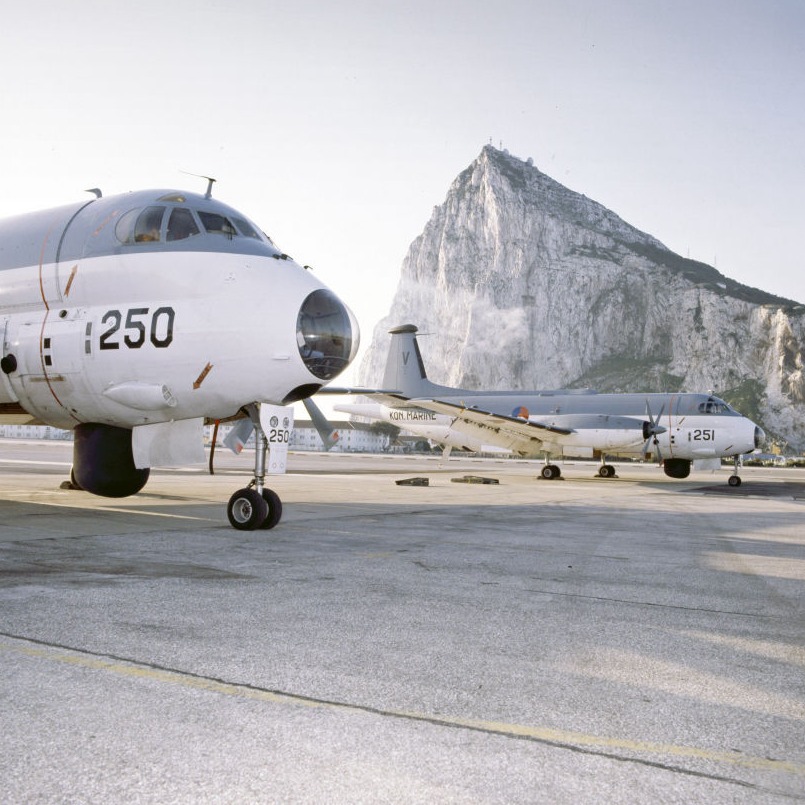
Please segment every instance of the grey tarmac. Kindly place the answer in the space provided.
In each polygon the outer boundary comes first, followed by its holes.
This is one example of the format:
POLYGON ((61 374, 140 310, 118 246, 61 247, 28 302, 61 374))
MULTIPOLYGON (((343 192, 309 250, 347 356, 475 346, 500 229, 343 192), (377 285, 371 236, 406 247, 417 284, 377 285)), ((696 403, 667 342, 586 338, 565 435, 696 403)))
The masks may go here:
POLYGON ((226 521, 225 500, 250 477, 250 457, 218 453, 214 477, 200 467, 156 471, 140 495, 111 501, 58 487, 69 474, 70 444, 0 440, 0 778, 6 802, 104 802, 787 803, 805 799, 805 471, 744 468, 742 487, 727 487, 728 470, 673 481, 654 466, 617 464, 617 479, 597 479, 594 464, 566 462, 561 481, 537 480, 540 463, 510 460, 291 453, 288 474, 270 479, 284 506, 283 520, 273 531, 235 532, 226 521), (464 476, 497 479, 495 484, 452 482, 464 476), (427 477, 428 486, 395 483, 409 477, 427 477))

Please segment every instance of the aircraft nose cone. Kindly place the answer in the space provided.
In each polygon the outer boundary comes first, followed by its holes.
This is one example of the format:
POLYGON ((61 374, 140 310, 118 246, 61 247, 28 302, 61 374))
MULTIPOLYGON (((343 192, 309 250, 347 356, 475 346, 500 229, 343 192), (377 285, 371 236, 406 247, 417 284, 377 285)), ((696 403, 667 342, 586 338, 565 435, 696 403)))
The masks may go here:
POLYGON ((761 448, 765 444, 766 438, 765 432, 759 427, 755 425, 754 436, 754 443, 756 449, 761 448))
POLYGON ((355 318, 346 306, 328 289, 319 289, 309 294, 303 303, 298 314, 296 335, 299 352, 306 367, 316 377, 325 381, 330 381, 343 371, 356 355, 359 344, 359 329, 355 318))

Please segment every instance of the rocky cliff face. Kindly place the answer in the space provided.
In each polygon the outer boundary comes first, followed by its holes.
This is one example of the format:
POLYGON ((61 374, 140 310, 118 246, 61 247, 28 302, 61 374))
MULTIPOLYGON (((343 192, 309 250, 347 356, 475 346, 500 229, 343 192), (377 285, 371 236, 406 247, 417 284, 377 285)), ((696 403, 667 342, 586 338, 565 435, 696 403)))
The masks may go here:
POLYGON ((438 383, 483 389, 589 387, 604 391, 715 391, 796 451, 805 449, 805 377, 803 373, 805 306, 738 284, 710 266, 678 256, 652 237, 632 227, 603 206, 562 186, 528 163, 486 145, 477 159, 455 180, 444 203, 435 209, 424 231, 409 247, 390 314, 378 324, 360 371, 359 383, 378 386, 382 379, 391 326, 415 323, 421 332, 434 334, 420 342, 430 378, 438 383))

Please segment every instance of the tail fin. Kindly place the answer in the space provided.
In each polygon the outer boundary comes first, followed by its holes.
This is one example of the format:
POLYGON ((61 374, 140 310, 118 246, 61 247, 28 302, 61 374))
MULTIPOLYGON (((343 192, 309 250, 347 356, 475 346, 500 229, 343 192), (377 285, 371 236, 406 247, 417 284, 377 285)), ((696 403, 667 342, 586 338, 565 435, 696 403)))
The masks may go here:
POLYGON ((404 396, 410 398, 430 398, 455 392, 456 389, 435 384, 428 380, 416 336, 418 329, 415 325, 407 324, 393 328, 389 331, 392 337, 383 380, 383 388, 397 390, 404 396))

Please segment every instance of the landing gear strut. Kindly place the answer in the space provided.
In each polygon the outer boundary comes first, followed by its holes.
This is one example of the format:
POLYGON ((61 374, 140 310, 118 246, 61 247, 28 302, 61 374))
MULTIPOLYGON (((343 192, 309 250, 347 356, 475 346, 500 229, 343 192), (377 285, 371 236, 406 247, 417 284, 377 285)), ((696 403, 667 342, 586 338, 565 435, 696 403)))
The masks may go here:
POLYGON ((230 523, 236 530, 271 529, 280 521, 282 513, 282 505, 279 497, 274 491, 264 487, 268 449, 268 440, 260 422, 259 407, 256 403, 245 407, 254 426, 255 442, 255 454, 254 477, 247 487, 236 491, 231 497, 227 506, 227 515, 230 523))
POLYGON ((734 467, 732 475, 728 479, 728 484, 734 487, 741 486, 742 480, 738 474, 739 465, 739 461, 740 457, 736 455, 734 458, 734 467))

